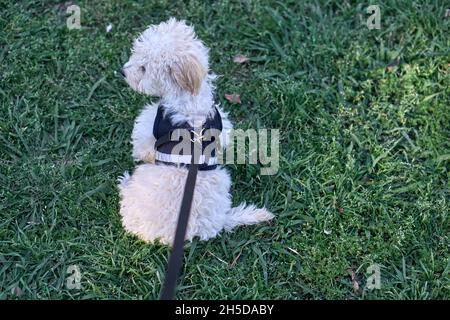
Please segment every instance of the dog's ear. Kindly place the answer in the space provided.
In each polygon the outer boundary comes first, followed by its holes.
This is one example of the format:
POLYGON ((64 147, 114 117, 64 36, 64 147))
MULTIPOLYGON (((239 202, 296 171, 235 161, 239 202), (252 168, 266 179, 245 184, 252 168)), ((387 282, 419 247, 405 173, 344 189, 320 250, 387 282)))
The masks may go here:
POLYGON ((207 71, 198 60, 197 58, 192 55, 187 55, 181 59, 177 62, 173 63, 170 67, 170 74, 173 79, 180 87, 189 92, 193 95, 198 95, 201 85, 201 84, 207 73, 207 71))

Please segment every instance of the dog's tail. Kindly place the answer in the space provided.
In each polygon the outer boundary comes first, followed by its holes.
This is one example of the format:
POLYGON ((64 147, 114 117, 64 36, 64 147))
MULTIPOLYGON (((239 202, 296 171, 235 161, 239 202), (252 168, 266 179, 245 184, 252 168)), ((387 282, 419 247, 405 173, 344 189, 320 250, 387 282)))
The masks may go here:
POLYGON ((271 220, 275 216, 264 208, 257 208, 253 205, 246 205, 245 203, 241 203, 239 206, 232 208, 228 211, 227 216, 224 228, 227 231, 231 231, 235 227, 241 225, 250 225, 259 223, 265 221, 271 220))

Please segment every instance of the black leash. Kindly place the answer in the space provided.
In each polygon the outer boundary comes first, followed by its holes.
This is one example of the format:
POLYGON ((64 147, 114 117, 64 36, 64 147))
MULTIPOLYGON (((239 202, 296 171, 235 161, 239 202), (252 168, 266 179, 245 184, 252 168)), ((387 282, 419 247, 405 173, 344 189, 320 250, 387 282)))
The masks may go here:
POLYGON ((192 204, 193 197, 199 165, 199 159, 202 149, 201 140, 196 142, 192 142, 192 155, 184 190, 175 236, 166 274, 164 285, 160 296, 160 300, 172 300, 174 297, 178 276, 181 270, 184 248, 184 242, 192 204), (200 142, 200 153, 198 150, 198 142, 200 142))

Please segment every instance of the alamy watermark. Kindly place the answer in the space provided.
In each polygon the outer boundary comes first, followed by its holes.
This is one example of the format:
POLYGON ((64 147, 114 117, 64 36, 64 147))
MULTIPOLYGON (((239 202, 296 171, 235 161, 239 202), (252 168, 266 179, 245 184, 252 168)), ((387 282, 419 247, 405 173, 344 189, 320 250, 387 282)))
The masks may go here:
POLYGON ((71 30, 74 29, 81 29, 81 11, 79 6, 77 5, 69 5, 71 6, 67 7, 66 12, 69 16, 66 20, 66 24, 67 28, 71 30))
POLYGON ((66 289, 71 290, 75 289, 80 290, 81 288, 81 274, 80 269, 78 265, 69 265, 66 271, 67 276, 66 283, 66 289))
POLYGON ((169 154, 163 154, 157 151, 156 159, 160 161, 183 163, 187 164, 191 163, 193 156, 195 164, 261 164, 260 175, 273 175, 277 173, 279 168, 279 153, 280 133, 278 129, 249 129, 245 130, 239 129, 225 130, 221 131, 217 129, 198 130, 178 129, 172 132, 170 136, 170 142, 177 142, 169 154), (201 144, 207 142, 205 146, 201 144), (200 147, 196 147, 195 142, 200 147))
POLYGON ((380 265, 378 264, 371 264, 367 269, 365 273, 370 274, 367 279, 366 282, 366 289, 371 290, 376 289, 380 289, 381 287, 381 272, 380 265))
POLYGON ((366 23, 367 27, 371 30, 373 29, 377 29, 377 30, 381 29, 381 14, 380 7, 377 5, 371 5, 366 8, 366 13, 371 15, 367 18, 366 23))

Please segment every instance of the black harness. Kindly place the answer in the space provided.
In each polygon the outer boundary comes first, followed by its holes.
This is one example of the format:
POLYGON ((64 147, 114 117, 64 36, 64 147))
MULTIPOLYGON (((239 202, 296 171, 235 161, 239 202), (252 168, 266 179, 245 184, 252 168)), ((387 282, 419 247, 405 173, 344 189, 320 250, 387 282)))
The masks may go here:
POLYGON ((156 153, 156 162, 178 166, 190 167, 194 141, 201 139, 202 148, 199 163, 199 171, 214 170, 217 166, 216 149, 218 146, 218 135, 222 130, 222 120, 218 110, 214 107, 214 115, 208 117, 198 132, 187 121, 179 124, 174 125, 171 120, 169 114, 165 114, 163 105, 159 105, 154 123, 153 134, 156 139, 155 147, 156 153))
POLYGON ((169 114, 164 114, 164 107, 159 105, 154 124, 153 134, 156 139, 155 147, 156 153, 156 162, 179 166, 185 166, 189 169, 186 181, 177 224, 172 250, 164 283, 161 293, 160 299, 165 300, 173 299, 178 277, 182 264, 185 235, 189 219, 190 212, 198 170, 211 170, 217 168, 216 148, 219 142, 217 133, 222 132, 222 119, 216 107, 213 116, 207 118, 200 128, 195 128, 186 122, 176 125, 172 124, 169 114), (182 142, 183 149, 178 148, 182 142), (207 150, 210 150, 210 154, 205 154, 207 150))

